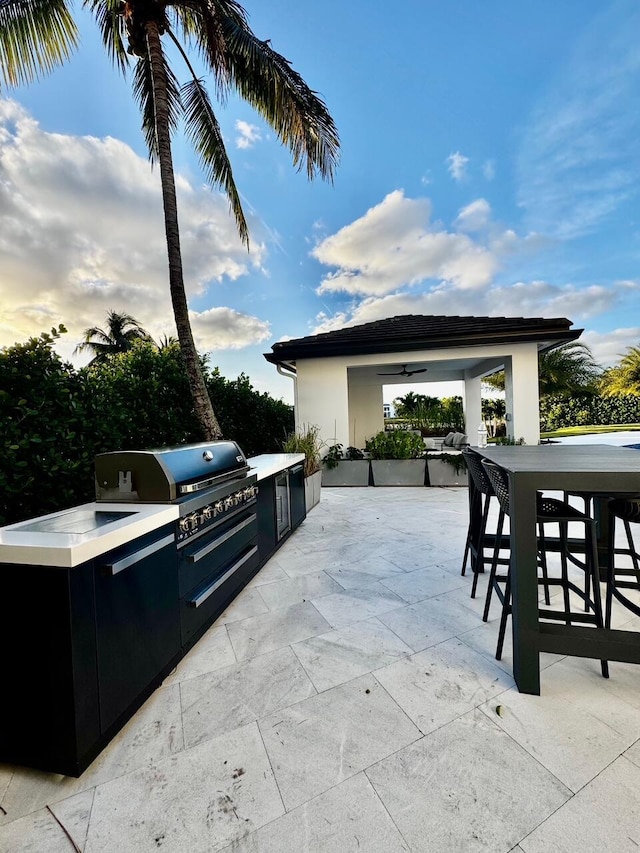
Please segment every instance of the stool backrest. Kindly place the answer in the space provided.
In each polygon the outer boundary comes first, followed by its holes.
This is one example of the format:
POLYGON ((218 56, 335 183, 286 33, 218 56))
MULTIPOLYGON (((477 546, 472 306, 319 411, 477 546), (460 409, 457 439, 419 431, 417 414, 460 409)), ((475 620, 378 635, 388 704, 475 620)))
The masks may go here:
POLYGON ((504 470, 494 463, 487 460, 482 460, 481 464, 492 485, 501 508, 506 515, 509 515, 510 508, 509 497, 509 489, 508 476, 504 470))
POLYGON ((465 460, 470 475, 477 490, 483 494, 488 495, 494 495, 494 489, 483 468, 480 457, 474 452, 469 450, 463 449, 462 454, 465 460))

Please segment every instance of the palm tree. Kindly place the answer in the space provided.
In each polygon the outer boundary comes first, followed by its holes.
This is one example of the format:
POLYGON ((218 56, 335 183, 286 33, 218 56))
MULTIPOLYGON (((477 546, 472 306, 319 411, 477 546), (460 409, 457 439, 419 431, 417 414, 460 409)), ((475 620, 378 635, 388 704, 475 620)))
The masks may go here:
MULTIPOLYGON (((591 351, 585 344, 575 341, 558 346, 554 349, 539 355, 539 396, 567 396, 573 394, 596 394, 598 381, 601 374, 601 367, 594 361, 591 351)), ((495 389, 504 390, 505 386, 504 370, 483 379, 486 384, 495 389)))
POLYGON ((603 373, 601 384, 601 392, 603 396, 629 395, 640 396, 640 347, 631 345, 619 363, 603 373))
MULTIPOLYGON (((221 431, 209 398, 191 329, 183 276, 171 140, 180 118, 210 182, 225 191, 242 241, 249 247, 248 229, 219 125, 202 78, 197 76, 186 49, 194 47, 212 77, 219 100, 223 103, 233 89, 257 110, 291 151, 294 167, 306 167, 308 177, 332 179, 340 148, 336 127, 323 101, 313 92, 285 58, 272 49, 269 42, 258 39, 249 26, 246 11, 233 0, 83 0, 98 22, 106 49, 117 68, 125 73, 134 56, 133 91, 142 113, 142 125, 151 161, 159 163, 168 256, 170 293, 180 346, 193 398, 195 412, 206 440, 221 437, 221 431), (169 40, 183 60, 190 80, 181 87, 163 49, 163 39, 169 40)), ((27 82, 65 60, 77 44, 77 31, 65 0, 0 0, 0 71, 8 85, 27 82)))
POLYGON ((151 341, 150 336, 136 320, 128 314, 109 311, 106 320, 106 331, 98 327, 92 327, 85 330, 84 335, 84 340, 76 346, 74 353, 91 352, 94 357, 90 363, 105 361, 112 354, 124 352, 132 348, 136 340, 151 341))

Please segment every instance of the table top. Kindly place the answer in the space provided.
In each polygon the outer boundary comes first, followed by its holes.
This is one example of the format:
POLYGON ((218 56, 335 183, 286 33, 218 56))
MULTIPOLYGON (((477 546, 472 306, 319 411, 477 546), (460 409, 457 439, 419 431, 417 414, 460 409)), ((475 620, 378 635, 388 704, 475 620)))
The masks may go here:
POLYGON ((516 446, 492 446, 481 449, 473 448, 478 453, 512 473, 586 473, 603 474, 626 473, 640 473, 640 451, 629 448, 606 445, 557 445, 516 446))

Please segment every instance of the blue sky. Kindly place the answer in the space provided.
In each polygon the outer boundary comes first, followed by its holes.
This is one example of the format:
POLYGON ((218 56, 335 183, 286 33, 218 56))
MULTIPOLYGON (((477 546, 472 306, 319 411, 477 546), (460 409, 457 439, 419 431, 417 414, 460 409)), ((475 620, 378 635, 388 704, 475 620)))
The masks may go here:
MULTIPOLYGON (((178 134, 174 148, 186 277, 197 343, 228 378, 247 372, 256 387, 291 401, 291 386, 261 356, 276 341, 404 313, 570 317, 602 364, 612 364, 628 346, 640 343, 640 45, 640 8, 634 0, 536 0, 440 3, 433 0, 406 0, 395 7, 361 0, 315 4, 276 0, 266 3, 245 3, 255 34, 270 41, 324 98, 341 132, 342 154, 334 185, 312 182, 292 168, 289 154, 251 108, 233 98, 217 111, 252 230, 250 254, 238 242, 225 200, 207 188, 187 143, 178 134)), ((175 332, 169 302, 158 173, 149 166, 129 83, 112 71, 92 21, 81 12, 82 46, 69 64, 28 88, 0 92, 0 346, 64 322, 69 330, 63 350, 68 357, 86 327, 101 324, 109 310, 128 311, 156 336, 175 332)))

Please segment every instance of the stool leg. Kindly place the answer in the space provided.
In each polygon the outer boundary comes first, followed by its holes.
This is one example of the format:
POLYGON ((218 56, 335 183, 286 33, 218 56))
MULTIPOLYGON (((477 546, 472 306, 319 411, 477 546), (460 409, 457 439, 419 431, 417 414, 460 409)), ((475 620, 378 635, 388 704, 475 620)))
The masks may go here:
POLYGON ((495 656, 496 660, 501 660, 507 623, 507 619, 511 611, 511 573, 509 567, 504 593, 504 599, 498 635, 498 641, 495 656))
POLYGON ((563 590, 563 594, 565 613, 565 621, 567 625, 571 625, 571 619, 570 600, 568 582, 568 562, 567 558, 568 542, 568 523, 559 521, 561 558, 561 574, 563 590))
POLYGON ((605 628, 610 630, 611 624, 613 591, 615 580, 615 516, 609 513, 609 533, 607 550, 608 554, 607 581, 606 590, 606 599, 605 628))
POLYGON ((546 547, 544 533, 544 523, 538 523, 539 549, 539 556, 544 584, 544 597, 545 603, 548 607, 550 603, 548 569, 546 555, 546 547))
POLYGON ((493 589, 496 582, 495 579, 497 569, 500 546, 500 542, 502 535, 505 515, 502 508, 499 513, 497 529, 496 530, 496 538, 492 560, 483 616, 483 621, 487 623, 493 589))
POLYGON ((461 572, 461 576, 465 576, 468 558, 471 551, 472 527, 472 518, 477 506, 477 500, 481 498, 480 493, 476 492, 473 497, 473 504, 470 509, 470 517, 462 565, 461 572))
POLYGON ((471 593, 471 597, 475 599, 479 574, 484 571, 484 540, 488 519, 490 496, 486 495, 485 500, 479 533, 475 567, 471 593))
MULTIPOLYGON (((604 628, 600 583, 599 564, 597 550, 597 539, 595 527, 595 522, 585 521, 586 568, 593 581, 593 602, 596 621, 597 628, 604 628)), ((603 678, 609 678, 608 660, 601 660, 601 669, 603 678)))

